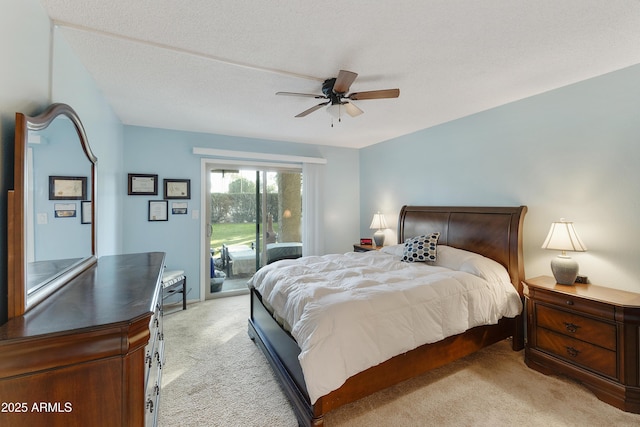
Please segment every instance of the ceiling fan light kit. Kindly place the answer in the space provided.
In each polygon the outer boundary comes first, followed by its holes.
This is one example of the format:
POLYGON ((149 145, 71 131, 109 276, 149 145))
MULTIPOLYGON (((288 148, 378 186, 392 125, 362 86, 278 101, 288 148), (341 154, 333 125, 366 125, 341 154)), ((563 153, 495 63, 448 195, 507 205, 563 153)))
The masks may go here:
POLYGON ((291 92, 277 92, 276 95, 307 97, 327 100, 316 105, 302 112, 295 116, 296 118, 303 117, 325 106, 328 106, 326 110, 332 117, 341 121, 342 106, 351 117, 356 117, 364 112, 350 101, 357 100, 363 100, 393 98, 399 97, 399 89, 387 89, 352 93, 347 95, 351 85, 359 74, 345 70, 340 70, 337 78, 329 78, 323 82, 322 89, 323 95, 291 92))

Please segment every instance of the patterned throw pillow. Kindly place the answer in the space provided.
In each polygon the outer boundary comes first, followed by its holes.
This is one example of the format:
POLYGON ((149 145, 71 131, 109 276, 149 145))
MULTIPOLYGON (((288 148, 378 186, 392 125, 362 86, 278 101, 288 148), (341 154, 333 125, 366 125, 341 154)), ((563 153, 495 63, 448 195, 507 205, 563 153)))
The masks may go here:
POLYGON ((433 234, 419 236, 405 240, 405 243, 402 261, 407 262, 432 262, 436 261, 436 255, 437 243, 440 233, 438 232, 431 233, 433 234))

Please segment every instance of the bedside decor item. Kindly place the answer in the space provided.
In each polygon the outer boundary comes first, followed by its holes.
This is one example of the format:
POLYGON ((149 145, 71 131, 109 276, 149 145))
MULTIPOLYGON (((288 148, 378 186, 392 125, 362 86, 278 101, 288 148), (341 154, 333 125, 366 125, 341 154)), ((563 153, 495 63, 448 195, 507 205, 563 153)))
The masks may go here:
POLYGON ((389 228, 383 215, 378 212, 373 216, 373 219, 370 225, 370 229, 378 229, 374 234, 373 238, 376 246, 383 246, 385 237, 383 229, 389 228))
POLYGON ((561 218, 559 222, 553 222, 549 232, 542 246, 543 249, 561 250, 561 254, 551 260, 551 269, 558 284, 570 285, 574 283, 578 274, 579 268, 578 263, 565 253, 571 251, 583 252, 587 250, 586 246, 579 238, 573 226, 573 223, 561 218))

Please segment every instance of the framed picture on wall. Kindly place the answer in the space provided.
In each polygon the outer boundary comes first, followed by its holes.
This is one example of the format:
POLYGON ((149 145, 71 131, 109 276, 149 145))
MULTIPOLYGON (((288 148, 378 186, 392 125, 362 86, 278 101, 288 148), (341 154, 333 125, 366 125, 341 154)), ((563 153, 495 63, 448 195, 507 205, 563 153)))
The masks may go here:
POLYGON ((168 201, 164 200, 160 200, 156 201, 149 201, 148 221, 168 221, 168 201))
POLYGON ((84 224, 91 224, 92 220, 92 205, 91 201, 82 201, 81 204, 81 223, 84 224))
POLYGON ((57 176, 49 176, 49 200, 83 200, 87 198, 87 177, 57 176))
POLYGON ((190 199, 190 179, 164 179, 164 199, 190 199))
POLYGON ((76 217, 76 203, 56 203, 54 206, 54 214, 55 218, 71 218, 76 217))
POLYGON ((158 195, 158 174, 139 174, 129 173, 128 176, 128 195, 158 195))
POLYGON ((188 203, 186 202, 173 202, 172 205, 172 214, 177 215, 182 215, 187 214, 188 208, 188 203))

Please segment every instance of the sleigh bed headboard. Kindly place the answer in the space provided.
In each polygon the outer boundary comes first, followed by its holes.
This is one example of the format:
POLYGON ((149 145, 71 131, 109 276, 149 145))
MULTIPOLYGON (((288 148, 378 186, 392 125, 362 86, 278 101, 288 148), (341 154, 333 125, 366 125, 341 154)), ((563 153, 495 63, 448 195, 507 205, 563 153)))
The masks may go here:
POLYGON ((523 220, 527 210, 527 206, 511 207, 479 207, 403 206, 399 214, 398 233, 398 243, 402 243, 408 238, 440 231, 438 243, 477 253, 492 259, 500 263, 508 270, 512 283, 518 292, 522 295, 522 282, 524 278, 524 263, 522 253, 523 220))

